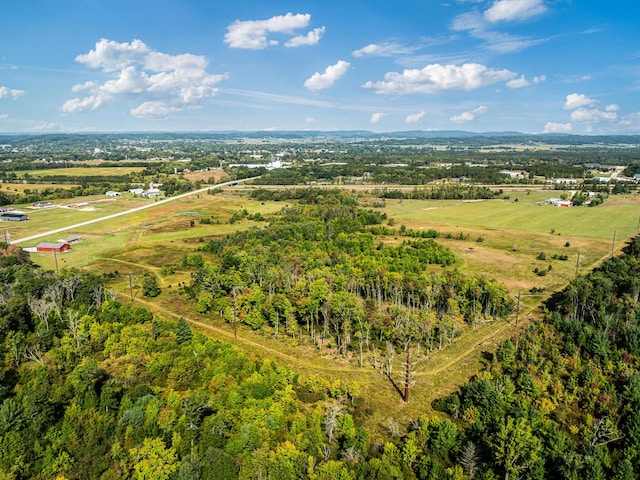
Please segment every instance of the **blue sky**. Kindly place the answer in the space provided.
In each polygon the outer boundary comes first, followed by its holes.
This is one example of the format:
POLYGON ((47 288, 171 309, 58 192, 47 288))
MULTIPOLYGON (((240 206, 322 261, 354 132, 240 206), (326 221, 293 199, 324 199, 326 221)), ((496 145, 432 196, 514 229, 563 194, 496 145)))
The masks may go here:
POLYGON ((4 0, 0 20, 0 132, 296 130, 441 130, 553 132, 581 134, 640 133, 640 36, 635 1, 553 0, 320 0, 316 1, 96 0, 4 0))

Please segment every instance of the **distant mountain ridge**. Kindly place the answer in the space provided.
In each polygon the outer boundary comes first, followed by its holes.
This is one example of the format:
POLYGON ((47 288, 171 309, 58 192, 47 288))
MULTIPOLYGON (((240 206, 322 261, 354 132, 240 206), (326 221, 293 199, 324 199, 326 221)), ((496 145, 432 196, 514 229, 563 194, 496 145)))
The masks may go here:
POLYGON ((133 141, 150 140, 212 140, 216 141, 231 140, 240 141, 244 139, 283 140, 332 141, 348 141, 353 142, 362 141, 383 142, 393 140, 405 142, 415 140, 424 143, 428 140, 434 143, 444 143, 448 144, 457 139, 470 146, 489 145, 504 143, 519 144, 528 143, 568 145, 616 145, 620 144, 640 146, 640 134, 632 135, 583 135, 561 134, 530 134, 513 131, 483 132, 475 132, 460 130, 418 130, 383 132, 375 132, 364 130, 342 130, 332 131, 310 130, 282 130, 280 131, 208 131, 186 132, 129 132, 73 133, 27 134, 26 133, 4 134, 0 133, 0 145, 5 144, 17 145, 51 143, 70 141, 82 142, 86 140, 111 142, 124 139, 133 141))

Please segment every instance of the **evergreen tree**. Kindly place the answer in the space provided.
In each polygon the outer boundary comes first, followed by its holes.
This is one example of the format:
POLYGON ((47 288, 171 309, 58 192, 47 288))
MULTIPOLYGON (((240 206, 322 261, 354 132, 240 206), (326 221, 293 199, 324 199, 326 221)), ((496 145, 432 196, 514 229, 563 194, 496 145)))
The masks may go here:
POLYGON ((191 341, 193 335, 191 330, 188 324, 184 318, 180 317, 176 324, 175 330, 176 338, 176 343, 180 345, 181 344, 191 341))
POLYGON ((146 274, 143 282, 142 291, 144 296, 149 297, 156 297, 161 294, 161 290, 156 279, 155 275, 146 274))

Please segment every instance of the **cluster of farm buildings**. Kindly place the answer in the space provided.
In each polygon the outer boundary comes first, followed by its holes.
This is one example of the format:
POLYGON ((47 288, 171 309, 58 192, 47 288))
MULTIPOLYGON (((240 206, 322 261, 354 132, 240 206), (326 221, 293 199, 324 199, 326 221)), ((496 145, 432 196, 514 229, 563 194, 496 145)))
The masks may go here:
POLYGON ((72 244, 78 243, 83 239, 79 236, 75 235, 70 235, 65 238, 59 240, 56 242, 41 242, 35 247, 35 251, 38 252, 63 253, 71 249, 72 244))

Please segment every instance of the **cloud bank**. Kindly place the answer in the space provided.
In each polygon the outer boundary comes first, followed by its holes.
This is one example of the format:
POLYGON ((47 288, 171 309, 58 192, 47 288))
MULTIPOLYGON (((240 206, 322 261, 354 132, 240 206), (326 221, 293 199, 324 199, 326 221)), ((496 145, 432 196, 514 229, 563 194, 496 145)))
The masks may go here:
POLYGON ((140 40, 134 40, 130 43, 118 43, 104 38, 96 43, 95 49, 76 57, 76 62, 110 75, 110 79, 103 82, 90 81, 72 86, 72 92, 88 92, 86 96, 73 98, 62 104, 62 111, 68 113, 96 110, 106 103, 127 99, 142 101, 138 106, 131 109, 130 113, 137 117, 165 117, 170 113, 197 107, 201 101, 216 94, 218 90, 213 87, 227 76, 209 74, 206 70, 208 63, 205 57, 191 54, 169 55, 152 49, 140 40))
POLYGON ((364 84, 363 88, 371 89, 380 94, 401 94, 424 93, 432 94, 453 91, 470 91, 500 82, 505 82, 513 79, 517 74, 506 69, 496 70, 481 64, 469 63, 460 66, 454 65, 431 64, 420 70, 416 69, 406 69, 402 73, 394 72, 389 72, 384 75, 384 80, 375 82, 369 81, 364 84))

